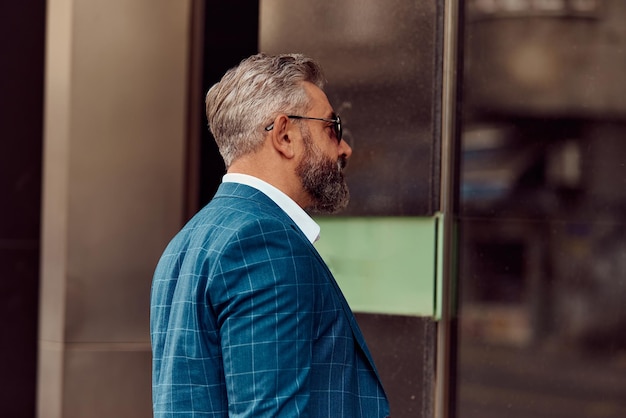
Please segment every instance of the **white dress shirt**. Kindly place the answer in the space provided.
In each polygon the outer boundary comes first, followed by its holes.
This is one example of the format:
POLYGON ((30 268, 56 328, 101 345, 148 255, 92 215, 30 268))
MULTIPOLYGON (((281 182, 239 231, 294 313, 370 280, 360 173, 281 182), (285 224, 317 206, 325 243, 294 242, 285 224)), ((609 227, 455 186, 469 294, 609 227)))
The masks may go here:
POLYGON ((249 175, 237 173, 228 173, 223 176, 222 182, 230 182, 243 184, 254 188, 260 191, 266 195, 280 207, 296 224, 302 231, 310 242, 313 243, 319 238, 320 231, 320 227, 299 205, 283 192, 266 182, 256 177, 249 175))

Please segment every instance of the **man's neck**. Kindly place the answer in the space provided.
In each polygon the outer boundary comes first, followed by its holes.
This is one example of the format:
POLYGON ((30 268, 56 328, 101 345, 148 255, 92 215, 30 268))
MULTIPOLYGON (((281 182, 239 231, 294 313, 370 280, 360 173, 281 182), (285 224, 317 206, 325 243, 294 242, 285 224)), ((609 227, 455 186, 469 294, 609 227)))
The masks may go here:
POLYGON ((236 161, 228 168, 227 173, 240 174, 246 174, 260 179, 278 189, 285 194, 295 202, 303 209, 311 205, 311 199, 307 192, 302 188, 302 185, 294 170, 291 173, 291 167, 285 164, 281 165, 280 162, 273 165, 269 164, 249 163, 244 157, 236 161))

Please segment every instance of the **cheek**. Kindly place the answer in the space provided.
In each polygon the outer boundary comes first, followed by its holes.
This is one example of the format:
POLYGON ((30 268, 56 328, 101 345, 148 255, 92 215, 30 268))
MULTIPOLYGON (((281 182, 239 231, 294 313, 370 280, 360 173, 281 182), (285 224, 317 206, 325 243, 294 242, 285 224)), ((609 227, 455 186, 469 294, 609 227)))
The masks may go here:
POLYGON ((323 155, 324 159, 330 159, 336 161, 339 157, 339 153, 337 147, 334 142, 332 138, 324 138, 325 142, 320 150, 321 155, 323 155))

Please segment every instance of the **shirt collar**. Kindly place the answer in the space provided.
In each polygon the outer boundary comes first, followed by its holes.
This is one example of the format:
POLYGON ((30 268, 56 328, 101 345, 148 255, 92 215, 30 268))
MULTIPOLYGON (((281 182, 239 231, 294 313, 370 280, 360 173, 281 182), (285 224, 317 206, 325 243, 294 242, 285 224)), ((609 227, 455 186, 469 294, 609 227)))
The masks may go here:
POLYGON ((266 195, 280 207, 296 224, 302 231, 310 242, 313 243, 319 239, 320 231, 320 227, 299 205, 283 192, 266 182, 256 177, 239 173, 228 173, 223 176, 222 181, 243 184, 254 188, 260 191, 266 195))

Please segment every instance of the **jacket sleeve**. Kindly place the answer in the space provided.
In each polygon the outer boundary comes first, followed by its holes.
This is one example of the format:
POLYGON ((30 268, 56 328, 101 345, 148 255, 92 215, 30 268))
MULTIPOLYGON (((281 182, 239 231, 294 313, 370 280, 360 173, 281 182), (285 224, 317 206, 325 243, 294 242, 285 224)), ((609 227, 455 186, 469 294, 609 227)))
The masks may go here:
POLYGON ((242 227, 232 242, 228 244, 218 264, 207 295, 218 319, 222 356, 230 414, 240 417, 281 416, 308 417, 309 379, 315 324, 315 307, 314 258, 303 241, 303 235, 292 227, 277 221, 265 222, 256 221, 242 227))

